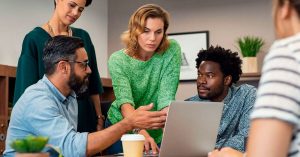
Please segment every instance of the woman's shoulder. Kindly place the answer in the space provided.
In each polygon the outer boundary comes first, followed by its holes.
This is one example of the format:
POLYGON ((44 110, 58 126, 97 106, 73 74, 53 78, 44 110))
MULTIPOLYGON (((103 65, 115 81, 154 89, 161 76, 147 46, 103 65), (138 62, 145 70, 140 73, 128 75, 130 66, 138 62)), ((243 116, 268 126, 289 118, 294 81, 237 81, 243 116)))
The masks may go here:
POLYGON ((169 47, 167 49, 163 54, 164 58, 168 58, 171 57, 171 58, 175 56, 178 56, 178 58, 181 54, 181 48, 179 44, 176 40, 172 39, 169 39, 169 47))
POLYGON ((127 56, 126 55, 124 51, 124 49, 123 49, 113 52, 109 58, 109 60, 118 60, 123 59, 127 56))
POLYGON ((81 32, 87 33, 87 31, 81 28, 73 27, 71 27, 72 31, 81 32))
POLYGON ((25 38, 30 38, 34 39, 38 38, 39 39, 41 37, 45 36, 49 36, 48 34, 43 28, 39 27, 35 27, 35 28, 26 34, 25 38))
POLYGON ((181 49, 179 44, 176 40, 172 39, 169 39, 169 46, 167 50, 166 51, 166 52, 179 53, 180 53, 181 49))
POLYGON ((85 37, 83 36, 88 36, 89 38, 89 33, 85 30, 81 28, 71 27, 73 34, 76 36, 83 37, 81 36, 85 37))
POLYGON ((169 39, 169 44, 170 42, 169 48, 178 47, 180 47, 179 43, 174 39, 169 39))
POLYGON ((23 40, 23 42, 22 46, 34 46, 32 45, 40 46, 44 46, 45 42, 51 37, 43 28, 39 27, 35 27, 35 28, 26 34, 23 40))
POLYGON ((113 52, 109 58, 108 62, 108 66, 111 67, 117 66, 121 66, 121 67, 129 65, 130 60, 129 59, 127 55, 127 53, 126 55, 123 49, 120 50, 114 52, 114 54, 113 52))

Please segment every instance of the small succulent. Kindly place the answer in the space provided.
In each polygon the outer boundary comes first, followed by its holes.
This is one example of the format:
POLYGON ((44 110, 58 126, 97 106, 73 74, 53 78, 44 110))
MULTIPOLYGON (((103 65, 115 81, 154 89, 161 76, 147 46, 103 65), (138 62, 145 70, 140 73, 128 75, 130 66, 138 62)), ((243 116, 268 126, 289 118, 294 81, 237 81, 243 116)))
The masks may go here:
POLYGON ((23 139, 17 139, 13 141, 10 145, 16 152, 23 153, 37 153, 42 151, 46 145, 48 141, 49 138, 48 137, 36 136, 29 135, 23 139))
POLYGON ((261 48, 264 44, 264 43, 263 39, 259 37, 246 36, 244 37, 238 38, 237 43, 241 52, 244 58, 245 57, 256 57, 256 56, 259 52, 261 48))

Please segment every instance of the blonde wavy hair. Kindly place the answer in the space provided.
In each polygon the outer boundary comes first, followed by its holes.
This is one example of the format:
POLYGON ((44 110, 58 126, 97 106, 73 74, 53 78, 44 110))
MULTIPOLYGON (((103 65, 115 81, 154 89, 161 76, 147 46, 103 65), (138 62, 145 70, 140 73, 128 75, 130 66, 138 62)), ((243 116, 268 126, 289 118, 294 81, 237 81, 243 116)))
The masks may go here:
POLYGON ((168 12, 161 7, 155 4, 146 4, 137 9, 132 15, 129 21, 128 28, 128 30, 124 32, 121 36, 121 41, 125 44, 128 55, 133 56, 137 53, 138 47, 138 36, 144 32, 144 29, 146 24, 146 20, 149 18, 160 18, 163 20, 164 24, 164 33, 163 38, 160 44, 156 50, 156 52, 160 53, 165 51, 169 46, 169 41, 168 41, 166 32, 169 26, 169 16, 168 12))

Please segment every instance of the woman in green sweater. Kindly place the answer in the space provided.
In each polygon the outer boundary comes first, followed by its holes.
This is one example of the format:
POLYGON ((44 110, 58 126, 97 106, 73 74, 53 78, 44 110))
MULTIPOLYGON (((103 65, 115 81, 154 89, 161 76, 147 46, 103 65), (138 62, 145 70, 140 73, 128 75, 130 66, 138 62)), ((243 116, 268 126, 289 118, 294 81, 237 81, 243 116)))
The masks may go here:
MULTIPOLYGON (((152 4, 148 4, 139 8, 131 17, 129 21, 128 31, 125 31, 122 36, 122 39, 126 46, 127 47, 112 54, 108 62, 109 71, 112 79, 114 91, 116 99, 112 104, 108 112, 108 119, 105 126, 109 126, 118 122, 129 115, 140 106, 147 105, 153 103, 154 105, 153 110, 164 110, 167 112, 169 103, 175 99, 175 95, 177 90, 179 79, 181 60, 181 52, 180 47, 176 41, 172 40, 168 41, 166 32, 169 25, 168 13, 159 6, 152 4)), ((157 144, 161 143, 162 135, 162 129, 157 130, 139 130, 138 133, 144 135, 146 139, 145 146, 145 152, 152 150, 154 154, 160 151, 157 144)), ((123 152, 120 140, 106 151, 111 154, 123 152)))
MULTIPOLYGON (((103 129, 103 119, 96 116, 102 117, 99 95, 103 90, 100 80, 100 78, 96 61, 95 50, 89 35, 85 30, 77 28, 70 27, 81 15, 85 7, 91 4, 92 0, 54 0, 55 8, 52 17, 43 25, 35 28, 26 35, 23 41, 22 51, 18 62, 14 95, 14 105, 27 87, 35 83, 44 76, 44 66, 42 58, 44 45, 52 36, 63 35, 80 37, 84 42, 85 48, 88 54, 89 61, 89 65, 92 71, 89 80, 90 81, 88 92, 83 94, 78 97, 78 124, 77 131, 82 132, 91 132, 103 129)), ((73 65, 78 63, 69 63, 73 65)))

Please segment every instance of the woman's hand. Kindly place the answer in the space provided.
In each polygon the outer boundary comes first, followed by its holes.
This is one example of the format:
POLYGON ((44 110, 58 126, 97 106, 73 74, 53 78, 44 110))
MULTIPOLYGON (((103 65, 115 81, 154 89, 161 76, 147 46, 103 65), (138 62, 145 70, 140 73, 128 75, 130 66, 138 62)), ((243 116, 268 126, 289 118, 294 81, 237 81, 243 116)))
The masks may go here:
POLYGON ((149 135, 147 131, 143 129, 144 130, 140 130, 139 134, 143 135, 145 138, 144 149, 147 154, 150 152, 151 149, 153 154, 158 154, 159 152, 159 148, 153 138, 149 135))
POLYGON ((104 129, 104 118, 98 118, 97 121, 97 129, 96 127, 97 131, 100 131, 104 129))

